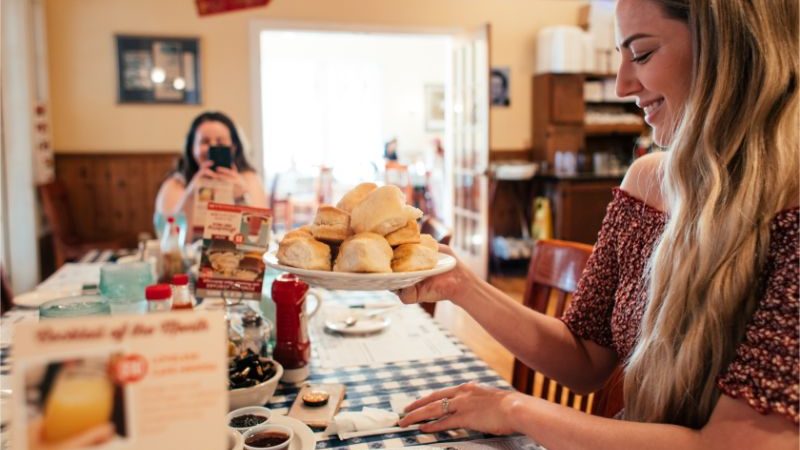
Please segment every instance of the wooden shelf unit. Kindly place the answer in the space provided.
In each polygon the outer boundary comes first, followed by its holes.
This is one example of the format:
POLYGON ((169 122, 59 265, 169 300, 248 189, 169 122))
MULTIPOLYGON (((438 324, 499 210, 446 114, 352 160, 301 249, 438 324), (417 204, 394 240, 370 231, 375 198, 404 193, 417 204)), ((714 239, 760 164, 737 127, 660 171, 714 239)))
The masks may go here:
POLYGON ((635 105, 631 102, 588 102, 584 100, 584 83, 588 80, 609 79, 615 76, 608 74, 538 74, 533 77, 533 160, 545 161, 553 165, 556 151, 566 151, 591 153, 595 150, 606 151, 608 146, 594 141, 590 143, 586 139, 610 137, 634 139, 646 131, 645 125, 636 124, 585 124, 587 105, 616 105, 632 109, 635 105))

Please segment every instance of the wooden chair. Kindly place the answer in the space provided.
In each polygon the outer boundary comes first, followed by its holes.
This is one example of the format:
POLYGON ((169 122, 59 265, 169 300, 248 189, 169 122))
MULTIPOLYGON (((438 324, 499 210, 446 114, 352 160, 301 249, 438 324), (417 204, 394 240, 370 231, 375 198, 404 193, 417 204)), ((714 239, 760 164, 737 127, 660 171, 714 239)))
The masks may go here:
POLYGON ((390 184, 398 186, 404 193, 406 197, 406 203, 413 203, 413 187, 407 165, 401 164, 395 161, 387 161, 385 167, 384 180, 387 185, 390 184))
MULTIPOLYGON (((524 305, 544 314, 560 318, 570 301, 592 250, 592 246, 580 243, 555 240, 538 240, 533 250, 528 273, 526 291, 524 297, 524 305)), ((515 357, 512 379, 512 383, 517 390, 567 406, 574 407, 588 413, 612 418, 622 407, 622 371, 620 367, 616 369, 603 389, 587 396, 578 395, 541 374, 534 371, 515 357)))
POLYGON ((64 185, 57 180, 38 186, 44 212, 52 230, 56 268, 61 267, 65 262, 79 258, 89 251, 95 249, 122 249, 121 241, 117 239, 95 240, 84 240, 77 231, 69 202, 68 194, 64 185))
MULTIPOLYGON (((424 216, 420 223, 420 232, 429 234, 441 244, 449 245, 452 235, 452 233, 450 229, 437 219, 431 216, 424 216)), ((435 317, 435 311, 437 303, 422 303, 421 306, 431 317, 435 317)))

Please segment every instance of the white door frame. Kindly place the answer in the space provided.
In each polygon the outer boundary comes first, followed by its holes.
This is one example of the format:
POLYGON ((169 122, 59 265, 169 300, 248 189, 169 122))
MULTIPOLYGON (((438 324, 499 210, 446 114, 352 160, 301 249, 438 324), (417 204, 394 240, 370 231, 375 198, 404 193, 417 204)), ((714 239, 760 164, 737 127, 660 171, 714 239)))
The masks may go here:
POLYGON ((2 0, 2 46, 3 58, 6 63, 2 67, 3 92, 2 105, 2 151, 3 189, 4 212, 4 256, 11 283, 15 291, 23 292, 34 288, 39 281, 38 220, 38 209, 35 191, 34 146, 34 115, 36 72, 35 74, 34 23, 31 0, 2 0))

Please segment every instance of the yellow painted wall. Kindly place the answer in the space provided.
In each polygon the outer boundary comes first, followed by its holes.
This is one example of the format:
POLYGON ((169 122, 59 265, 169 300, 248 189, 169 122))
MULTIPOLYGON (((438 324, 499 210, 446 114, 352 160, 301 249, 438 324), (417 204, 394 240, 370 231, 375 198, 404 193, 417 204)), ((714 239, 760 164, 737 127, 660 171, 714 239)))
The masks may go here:
POLYGON ((531 78, 534 69, 536 32, 545 25, 577 23, 580 0, 275 0, 267 7, 199 18, 193 0, 47 0, 46 9, 49 72, 54 148, 58 152, 175 152, 181 147, 184 134, 192 118, 203 109, 217 109, 230 113, 253 141, 249 25, 255 19, 271 19, 395 27, 469 28, 487 22, 491 24, 491 65, 511 67, 511 108, 491 109, 491 148, 509 150, 530 148, 531 135, 531 78), (201 37, 201 71, 203 106, 153 105, 117 105, 116 100, 117 81, 114 34, 197 36, 201 37))

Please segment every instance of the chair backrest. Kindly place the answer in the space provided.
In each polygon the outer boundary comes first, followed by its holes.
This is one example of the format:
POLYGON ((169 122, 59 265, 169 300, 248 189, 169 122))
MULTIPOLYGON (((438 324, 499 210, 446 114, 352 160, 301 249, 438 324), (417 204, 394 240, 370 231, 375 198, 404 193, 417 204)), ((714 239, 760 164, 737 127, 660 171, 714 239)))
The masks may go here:
POLYGON ((407 165, 401 164, 395 161, 387 161, 385 167, 385 178, 384 180, 386 184, 392 184, 397 186, 406 194, 406 202, 410 204, 413 200, 413 187, 407 165))
POLYGON ((66 188, 60 181, 55 180, 48 183, 39 185, 38 190, 41 198, 43 209, 55 239, 65 244, 75 244, 80 242, 80 237, 77 232, 69 204, 68 194, 66 188))
POLYGON ((443 223, 434 217, 432 216, 426 216, 422 218, 420 225, 420 232, 429 234, 441 244, 449 245, 452 235, 452 231, 443 223))
MULTIPOLYGON (((549 316, 560 317, 571 300, 588 259, 592 252, 592 246, 580 243, 555 240, 540 240, 535 243, 531 258, 523 301, 524 305, 549 316)), ((576 407, 585 412, 611 417, 622 408, 621 389, 621 369, 617 369, 603 389, 587 396, 578 395, 541 374, 534 371, 515 357, 512 382, 517 390, 570 407, 576 407)))

